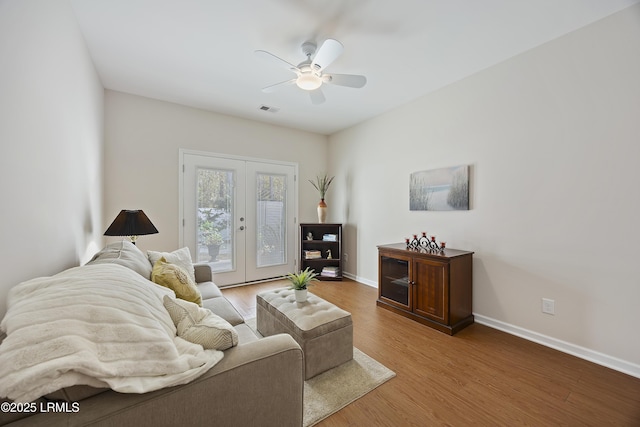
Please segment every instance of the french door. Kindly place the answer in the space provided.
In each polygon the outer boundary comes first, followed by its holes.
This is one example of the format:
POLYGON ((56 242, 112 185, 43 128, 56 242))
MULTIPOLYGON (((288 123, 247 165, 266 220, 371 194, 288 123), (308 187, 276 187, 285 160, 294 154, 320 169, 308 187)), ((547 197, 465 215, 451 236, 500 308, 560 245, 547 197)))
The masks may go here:
POLYGON ((214 273, 214 281, 221 286, 278 277, 294 270, 296 250, 296 189, 295 185, 296 165, 292 164, 184 151, 180 151, 182 167, 181 199, 181 241, 183 246, 188 246, 195 262, 205 262, 211 265, 214 273))

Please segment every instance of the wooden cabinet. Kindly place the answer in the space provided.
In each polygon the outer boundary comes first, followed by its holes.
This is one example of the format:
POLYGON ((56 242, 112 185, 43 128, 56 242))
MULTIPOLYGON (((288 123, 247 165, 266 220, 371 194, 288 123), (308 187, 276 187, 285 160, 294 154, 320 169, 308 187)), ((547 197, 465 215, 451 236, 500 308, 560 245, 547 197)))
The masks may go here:
POLYGON ((474 319, 472 312, 472 252, 448 249, 441 253, 431 253, 418 250, 406 249, 406 243, 378 246, 379 254, 378 306, 385 308, 451 335, 473 323, 474 319))
POLYGON ((300 236, 301 242, 300 247, 301 271, 308 267, 319 274, 318 280, 342 280, 342 224, 333 224, 305 223, 300 225, 300 236))

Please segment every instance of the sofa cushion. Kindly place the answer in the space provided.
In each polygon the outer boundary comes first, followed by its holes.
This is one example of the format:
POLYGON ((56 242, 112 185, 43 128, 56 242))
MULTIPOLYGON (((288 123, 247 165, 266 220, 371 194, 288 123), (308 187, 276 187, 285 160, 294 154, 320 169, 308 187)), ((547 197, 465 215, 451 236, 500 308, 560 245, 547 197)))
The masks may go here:
POLYGON ((178 336, 190 342, 201 345, 206 349, 226 350, 238 344, 238 334, 234 328, 225 320, 206 309, 201 308, 194 304, 187 301, 175 300, 165 295, 163 301, 164 305, 177 328, 177 332, 178 336))
POLYGON ((212 298, 216 298, 223 297, 223 295, 218 287, 212 282, 203 282, 197 284, 199 290, 201 294, 203 300, 212 298))
POLYGON ((152 267, 144 253, 138 249, 135 245, 128 241, 122 240, 107 245, 95 255, 87 264, 107 264, 109 263, 121 265, 135 271, 147 279, 151 278, 152 267))
POLYGON ((239 345, 243 345, 252 342, 256 341, 260 338, 253 329, 252 329, 245 323, 237 325, 233 326, 238 335, 238 341, 239 345))
POLYGON ((173 264, 167 262, 163 256, 154 265, 152 271, 151 280, 155 283, 173 290, 178 298, 195 303, 202 306, 202 297, 195 283, 183 268, 177 265, 173 264))
POLYGON ((107 387, 93 387, 86 385, 75 385, 63 388, 48 394, 44 397, 48 400, 72 402, 76 402, 102 393, 111 389, 107 387))
POLYGON ((226 298, 222 297, 215 298, 203 299, 203 307, 208 309, 212 312, 228 321, 233 326, 244 323, 244 319, 230 302, 226 298))
POLYGON ((196 282, 193 264, 189 248, 184 246, 183 248, 170 252, 147 251, 148 259, 151 265, 155 265, 158 260, 164 257, 167 262, 181 267, 186 271, 193 282, 196 282))

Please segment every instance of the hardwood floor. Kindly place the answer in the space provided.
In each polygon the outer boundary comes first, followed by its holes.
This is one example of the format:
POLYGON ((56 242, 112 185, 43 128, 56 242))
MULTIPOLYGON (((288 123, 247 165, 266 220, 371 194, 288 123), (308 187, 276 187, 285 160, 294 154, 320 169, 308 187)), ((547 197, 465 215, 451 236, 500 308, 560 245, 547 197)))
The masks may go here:
MULTIPOLYGON (((346 279, 341 282, 320 282, 311 288, 311 292, 352 313, 355 346, 396 372, 396 377, 320 423, 321 427, 344 426, 486 426, 640 426, 640 380, 618 372, 479 324, 472 325, 452 337, 376 306, 377 289, 346 279)), ((261 291, 286 286, 285 280, 224 289, 224 294, 246 318, 254 317, 256 312, 255 294, 261 291)))

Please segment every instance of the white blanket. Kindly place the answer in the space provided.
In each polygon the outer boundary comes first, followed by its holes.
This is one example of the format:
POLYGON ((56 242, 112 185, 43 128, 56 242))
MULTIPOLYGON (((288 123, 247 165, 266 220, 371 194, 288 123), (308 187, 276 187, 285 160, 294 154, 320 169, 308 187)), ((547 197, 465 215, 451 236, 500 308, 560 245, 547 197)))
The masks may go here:
POLYGON ((172 291, 152 283, 130 269, 114 264, 100 264, 73 268, 53 276, 30 280, 11 289, 8 298, 8 310, 0 326, 7 336, 0 346, 0 397, 7 397, 19 402, 29 402, 61 388, 81 384, 102 387, 107 386, 116 391, 127 393, 144 393, 162 388, 186 383, 198 377, 222 359, 223 352, 206 349, 176 337, 176 329, 162 301, 164 295, 174 295, 172 291))

